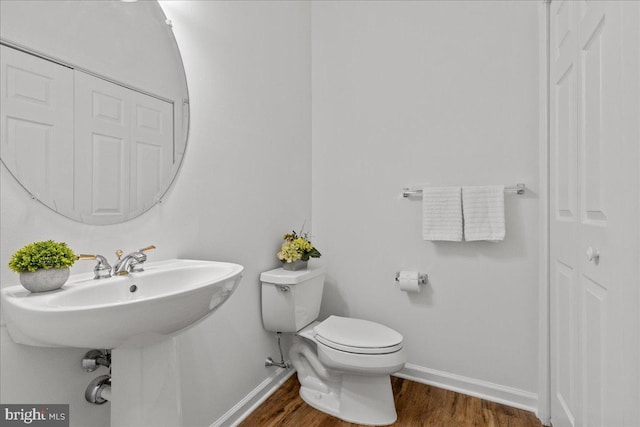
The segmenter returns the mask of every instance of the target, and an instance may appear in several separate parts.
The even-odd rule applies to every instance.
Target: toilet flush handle
[[[290,287],[286,285],[276,285],[277,289],[282,292],[285,293],[290,291]]]

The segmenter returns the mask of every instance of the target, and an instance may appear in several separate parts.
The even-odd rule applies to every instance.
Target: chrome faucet
[[[108,278],[112,276],[111,272],[112,268],[108,262],[106,258],[99,254],[93,255],[81,254],[76,257],[76,259],[81,260],[97,260],[97,264],[94,268],[94,279]]]
[[[112,268],[111,275],[125,275],[134,272],[140,272],[144,271],[142,264],[147,260],[147,256],[144,252],[155,249],[154,244],[145,248],[140,249],[122,257],[123,252],[121,250],[115,251],[118,258],[116,264]]]
[[[143,263],[147,260],[147,256],[144,252],[155,249],[157,248],[153,245],[143,248],[122,257],[123,251],[120,250],[116,251],[117,260],[115,265],[112,267],[103,255],[92,255],[82,254],[75,257],[80,260],[97,260],[97,264],[94,268],[94,279],[108,278],[117,275],[125,275],[134,272],[139,272],[144,271],[143,267]]]

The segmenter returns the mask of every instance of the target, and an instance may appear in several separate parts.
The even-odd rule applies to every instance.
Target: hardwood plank
[[[398,419],[393,425],[399,427],[542,427],[540,423],[533,413],[492,402],[396,377],[391,377]],[[365,427],[360,425],[346,422],[310,407],[299,396],[300,385],[295,374],[288,380],[271,396],[238,426],[243,427]]]

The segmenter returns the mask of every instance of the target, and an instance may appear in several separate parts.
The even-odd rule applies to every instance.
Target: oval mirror
[[[31,196],[62,215],[86,224],[111,224],[126,221],[143,213],[161,200],[175,178],[183,158],[188,135],[189,105],[185,72],[171,25],[157,1],[44,0],[40,1],[0,1],[1,123],[0,160]]]

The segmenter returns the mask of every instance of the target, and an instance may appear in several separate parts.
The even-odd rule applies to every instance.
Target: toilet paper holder
[[[419,273],[418,276],[418,283],[419,285],[423,285],[427,284],[428,279],[428,275],[425,273]],[[398,282],[399,282],[400,273],[398,270],[395,275],[395,281]]]

